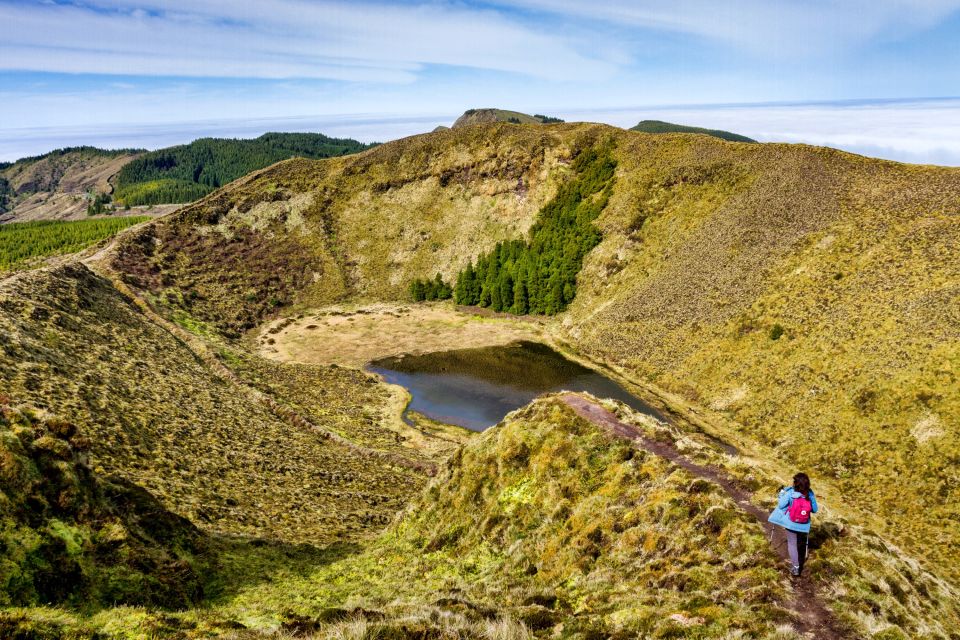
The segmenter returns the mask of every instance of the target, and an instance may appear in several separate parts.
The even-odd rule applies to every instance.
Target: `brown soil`
[[[577,414],[620,438],[630,440],[637,446],[665,458],[693,475],[717,484],[727,493],[742,510],[757,519],[767,532],[773,546],[782,559],[788,559],[785,536],[783,529],[767,522],[767,513],[751,502],[752,493],[741,487],[735,480],[719,469],[695,463],[685,457],[671,444],[647,438],[637,427],[621,421],[611,411],[583,396],[565,392],[562,398]],[[797,632],[810,635],[817,639],[836,639],[848,637],[823,603],[817,596],[815,584],[807,577],[793,578],[794,598],[785,604],[796,614],[794,625]]]

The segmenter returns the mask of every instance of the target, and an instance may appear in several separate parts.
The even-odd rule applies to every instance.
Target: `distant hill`
[[[67,219],[85,216],[92,194],[109,194],[112,190],[109,180],[121,167],[145,151],[136,149],[106,150],[88,146],[62,148],[45,154],[20,159],[16,162],[0,164],[0,222],[46,219]]]
[[[453,128],[458,128],[466,126],[499,122],[507,122],[517,124],[541,124],[562,123],[561,119],[539,114],[531,115],[520,112],[491,108],[483,108],[479,109],[469,109],[454,122]]]
[[[232,139],[202,138],[191,143],[150,152],[125,165],[118,173],[114,182],[116,188],[115,199],[127,205],[142,205],[192,201],[250,172],[291,157],[322,158],[342,156],[364,150],[373,146],[350,139],[333,138],[316,133],[267,133],[255,139]]]
[[[143,149],[108,150],[87,146],[65,148],[7,163],[0,163],[0,223],[56,219],[65,220],[86,218],[88,214],[102,214],[130,206],[150,206],[136,213],[165,213],[171,209],[170,205],[190,202],[250,172],[293,157],[322,158],[347,155],[373,146],[350,139],[341,139],[313,133],[268,133],[255,139],[230,139],[202,138],[191,143],[149,152]]]
[[[643,120],[630,130],[642,132],[659,134],[662,133],[694,133],[707,135],[733,142],[739,142],[756,143],[757,141],[745,136],[727,131],[682,125],[656,120]]]

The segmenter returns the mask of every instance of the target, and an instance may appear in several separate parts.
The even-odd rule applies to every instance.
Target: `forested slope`
[[[241,176],[279,161],[297,156],[323,158],[353,153],[371,147],[351,139],[339,139],[311,133],[267,133],[255,139],[232,139],[202,138],[188,144],[148,152],[142,149],[106,150],[88,146],[66,148],[0,165],[0,222],[60,219],[82,219],[88,215],[119,212],[132,206],[147,207],[142,213],[166,213],[172,209],[168,205],[190,202]]]
[[[291,157],[322,158],[340,156],[366,149],[370,146],[351,139],[330,138],[321,134],[301,133],[267,133],[255,139],[233,139],[201,138],[190,143],[146,153],[124,166],[115,177],[116,199],[124,204],[135,205],[190,202],[252,171]]]

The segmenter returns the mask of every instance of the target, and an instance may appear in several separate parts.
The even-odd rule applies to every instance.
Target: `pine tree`
[[[412,282],[411,283],[409,288],[410,296],[414,301],[423,301],[426,297],[426,295],[422,281],[418,279]]]
[[[607,147],[582,150],[573,161],[574,178],[559,188],[555,197],[542,208],[526,239],[498,243],[490,252],[477,258],[476,269],[470,263],[457,277],[457,300],[466,299],[495,310],[522,313],[554,314],[564,310],[574,298],[576,291],[576,278],[585,255],[601,241],[601,233],[592,223],[605,207],[610,196],[616,166]]]
[[[509,311],[514,302],[513,279],[508,270],[504,269],[501,273],[498,284],[499,292],[499,296],[501,303],[501,310],[505,311]]]
[[[473,298],[474,284],[476,276],[471,260],[458,277],[454,291],[454,299],[457,304],[464,305],[472,305],[477,303]]]
[[[528,304],[526,283],[522,280],[518,280],[514,287],[513,309],[513,313],[520,315],[525,315],[528,311]]]

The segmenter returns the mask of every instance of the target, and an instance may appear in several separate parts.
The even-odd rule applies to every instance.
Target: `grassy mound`
[[[521,622],[530,631],[580,637],[695,634],[699,637],[721,637],[735,629],[748,634],[771,635],[788,616],[779,605],[787,592],[762,529],[742,514],[717,486],[695,479],[661,459],[616,440],[580,418],[556,398],[546,398],[529,405],[468,444],[399,522],[360,555],[349,557],[282,584],[263,585],[236,596],[219,607],[220,615],[274,616],[285,606],[288,613],[278,622],[296,620],[317,628],[329,621],[359,612],[371,630],[402,626],[431,628],[452,616],[475,638],[477,623],[498,618]]]
[[[0,396],[0,547],[4,550],[0,566],[0,606],[58,603],[86,606],[128,604],[183,608],[198,603],[203,595],[205,537],[187,520],[168,512],[151,494],[120,478],[103,479],[94,475],[85,464],[91,440],[70,423],[29,408],[11,406],[9,398]]]
[[[531,638],[736,637],[793,638],[790,588],[762,528],[717,486],[610,435],[579,417],[556,396],[541,398],[467,444],[398,520],[363,549],[318,551],[305,547],[221,546],[207,606],[176,613],[121,607],[86,616],[62,610],[32,608],[0,616],[10,629],[47,629],[49,637],[103,632],[196,638],[219,634],[258,638],[281,631],[301,637]],[[957,592],[881,538],[840,518],[828,502],[811,539],[814,551],[808,567],[824,600],[853,638],[949,638],[960,618]],[[759,496],[774,495],[778,481],[762,468],[723,454],[701,436],[658,423],[619,404],[609,403],[621,419],[639,427],[649,438],[670,442],[692,460],[721,468]]]

